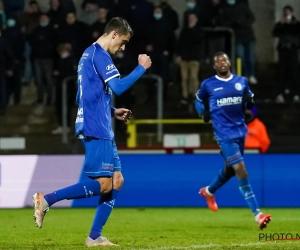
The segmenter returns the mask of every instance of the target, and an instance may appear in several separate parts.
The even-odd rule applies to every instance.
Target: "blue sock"
[[[248,181],[248,178],[243,179],[239,180],[239,187],[240,191],[244,197],[254,215],[255,216],[261,212],[259,208],[254,194],[252,190],[251,186]]]
[[[116,198],[119,192],[118,190],[114,189],[113,189],[111,193],[104,195],[102,195],[99,199],[99,200],[96,212],[93,223],[92,228],[90,232],[89,237],[94,240],[100,236],[102,235],[102,229],[109,217],[113,208],[115,201]]]
[[[93,196],[99,196],[100,194],[101,187],[99,182],[95,180],[87,180],[89,181],[84,181],[68,187],[58,190],[53,193],[48,194],[44,197],[47,202],[50,206],[57,202],[61,200],[68,199],[68,200],[72,199],[76,199],[85,198]]]
[[[212,194],[213,194],[222,186],[232,177],[227,177],[225,171],[225,170],[226,169],[222,168],[219,173],[208,187],[208,191]]]

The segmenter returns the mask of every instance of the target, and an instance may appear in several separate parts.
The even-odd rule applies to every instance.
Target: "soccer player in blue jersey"
[[[264,215],[260,210],[248,179],[248,175],[243,158],[245,135],[247,129],[244,118],[244,114],[245,108],[251,108],[253,105],[253,93],[250,91],[247,80],[243,77],[235,75],[230,72],[230,62],[228,56],[222,52],[218,52],[214,57],[214,68],[218,74],[203,81],[199,89],[196,94],[195,106],[198,113],[204,120],[209,121],[211,117],[215,137],[221,149],[221,153],[225,161],[225,167],[223,167],[209,186],[201,188],[199,194],[206,199],[209,208],[214,211],[219,210],[215,198],[215,192],[225,184],[231,177],[236,176],[238,180],[239,189],[249,206],[254,215],[260,229],[265,228],[271,219],[271,215]],[[205,109],[204,102],[209,101],[209,111]]]
[[[132,30],[127,21],[119,17],[114,17],[107,25],[102,36],[94,43],[85,50],[78,64],[78,86],[77,101],[79,105],[75,125],[76,135],[83,143],[85,150],[85,159],[83,164],[84,172],[90,179],[45,195],[42,193],[35,193],[33,196],[34,208],[34,216],[37,227],[41,228],[43,224],[43,219],[50,206],[59,201],[66,199],[79,199],[94,196],[99,196],[98,205],[90,233],[85,242],[86,246],[111,246],[115,245],[102,236],[102,229],[106,222],[113,208],[115,200],[124,181],[121,171],[121,166],[115,142],[111,124],[112,117],[121,120],[127,121],[131,115],[131,111],[123,108],[117,109],[110,106],[112,93],[113,92],[118,95],[125,91],[140,78],[151,65],[152,63],[150,58],[144,54],[138,56],[138,66],[127,76],[120,79],[120,75],[112,60],[111,55],[123,50],[133,34]]]

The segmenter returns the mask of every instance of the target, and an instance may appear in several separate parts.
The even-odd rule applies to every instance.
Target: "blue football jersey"
[[[244,118],[244,106],[242,99],[243,94],[247,93],[253,96],[253,94],[250,90],[247,80],[243,77],[232,74],[229,78],[223,79],[216,75],[203,81],[199,89],[196,94],[197,99],[202,102],[208,100],[211,114],[212,124],[215,136],[218,141],[243,137],[247,131],[247,129]]]
[[[107,83],[110,79],[121,76],[115,66],[109,53],[101,47],[98,43],[94,43],[85,50],[78,64],[78,89],[76,99],[79,105],[75,125],[75,134],[80,138],[87,136],[104,139],[108,139],[113,140],[114,136],[111,124],[111,102],[112,92]]]

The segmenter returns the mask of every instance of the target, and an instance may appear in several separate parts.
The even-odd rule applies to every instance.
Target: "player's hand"
[[[138,57],[138,63],[146,69],[149,69],[151,67],[152,63],[151,59],[150,58],[150,57],[145,54],[140,54]]]
[[[114,117],[115,119],[127,122],[129,120],[130,120],[132,113],[132,111],[124,108],[119,108],[114,111]]]
[[[208,123],[211,119],[210,112],[208,111],[204,111],[201,116],[205,123]]]
[[[248,109],[252,109],[253,108],[255,103],[252,95],[248,94],[244,94],[242,98],[243,103],[247,104],[246,105],[247,110]]]

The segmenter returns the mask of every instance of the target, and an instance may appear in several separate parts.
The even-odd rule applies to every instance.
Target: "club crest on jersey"
[[[241,83],[235,83],[235,89],[239,91],[243,90],[241,89],[243,88]]]

